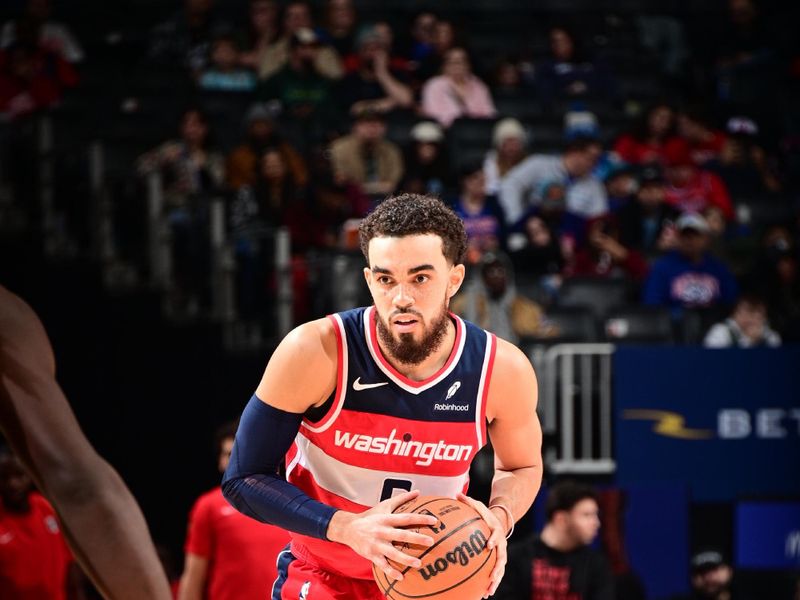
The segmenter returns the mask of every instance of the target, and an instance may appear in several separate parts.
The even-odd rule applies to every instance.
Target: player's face
[[[587,498],[577,502],[569,514],[569,527],[573,536],[577,542],[583,545],[588,545],[594,540],[598,533],[600,527],[599,508],[596,502],[592,498]]]
[[[230,458],[234,442],[234,437],[224,438],[221,444],[218,459],[218,468],[221,473],[224,473],[227,468]]]
[[[442,239],[433,233],[400,237],[377,237],[371,240],[369,246],[369,267],[364,271],[378,315],[378,333],[383,347],[399,361],[408,364],[419,364],[438,348],[447,330],[449,321],[447,314],[450,299],[458,290],[464,277],[464,265],[449,265],[443,253]]]

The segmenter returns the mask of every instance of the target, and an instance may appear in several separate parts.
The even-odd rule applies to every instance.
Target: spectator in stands
[[[709,124],[703,110],[699,107],[690,107],[679,112],[677,116],[677,130],[680,136],[687,144],[692,162],[699,167],[706,167],[709,162],[718,161],[727,141],[727,136],[721,131],[712,128]]]
[[[545,278],[549,280],[542,282],[544,288],[554,291],[559,287],[562,279],[561,274],[565,264],[558,237],[546,220],[537,215],[531,215],[525,221],[523,242],[511,254],[511,259],[516,272],[527,279],[536,279]]]
[[[707,549],[694,554],[691,559],[691,585],[692,591],[687,595],[676,597],[672,600],[749,600],[749,596],[742,593],[734,584],[734,572],[728,561],[726,561],[721,552],[715,549]]]
[[[546,508],[547,521],[541,533],[509,546],[507,570],[495,596],[499,600],[515,600],[521,598],[579,598],[589,600],[614,600],[615,596],[613,573],[606,557],[590,547],[600,528],[598,498],[594,489],[587,485],[563,479],[551,487],[547,495]]]
[[[722,180],[715,173],[696,167],[693,163],[687,146],[683,140],[678,139],[670,142],[665,149],[664,157],[666,165],[666,202],[681,212],[702,212],[709,206],[716,206],[721,209],[726,219],[731,220],[734,216],[733,208],[727,188]]]
[[[314,29],[310,4],[303,0],[293,0],[285,6],[283,16],[283,36],[267,48],[263,54],[259,68],[259,78],[264,79],[269,79],[281,71],[291,61],[292,49],[295,40],[300,31],[310,31],[314,36],[314,42],[318,51],[314,53],[313,62],[314,71],[326,79],[333,80],[341,78],[343,74],[343,70],[340,58],[334,49],[322,43]],[[307,34],[303,33],[303,37],[308,38]]]
[[[493,71],[492,84],[492,90],[495,96],[508,96],[513,97],[518,96],[521,90],[522,82],[522,74],[518,62],[508,57],[504,57],[498,61]]]
[[[0,450],[0,541],[0,582],[4,598],[36,598],[60,600],[85,598],[77,584],[78,580],[76,567],[63,535],[54,509],[44,497],[33,490],[31,479],[15,456],[4,450]]]
[[[0,51],[0,119],[13,120],[24,117],[38,111],[52,108],[60,102],[64,90],[78,84],[78,76],[73,66],[56,54],[37,45],[32,36],[18,29],[18,41],[11,46]]]
[[[411,40],[407,53],[408,59],[418,66],[434,50],[434,39],[437,21],[437,17],[432,12],[426,11],[422,11],[415,15],[411,27]]]
[[[487,195],[485,175],[481,164],[477,163],[467,164],[461,168],[460,175],[461,191],[453,207],[457,215],[463,220],[466,232],[468,246],[467,253],[467,263],[477,263],[485,252],[496,251],[505,247],[505,222],[501,207],[497,201],[496,197]]]
[[[363,29],[359,34],[356,43],[358,54],[358,69],[344,77],[339,83],[338,95],[345,110],[354,114],[366,110],[371,110],[385,113],[393,110],[410,108],[413,104],[413,94],[409,86],[404,83],[405,78],[403,74],[390,68],[389,47],[385,46],[384,37],[373,27]]]
[[[487,193],[494,194],[499,194],[501,187],[501,182],[508,172],[524,160],[526,156],[527,134],[523,126],[516,118],[505,118],[495,124],[492,134],[492,149],[487,153],[484,163],[484,172],[486,176]]]
[[[480,260],[480,277],[474,278],[467,282],[461,292],[454,297],[451,303],[451,310],[455,313],[506,340],[516,343],[524,336],[548,337],[555,333],[552,326],[548,325],[544,313],[539,305],[518,293],[514,284],[514,273],[510,262],[506,256],[500,253],[488,252]]]
[[[289,60],[282,68],[260,85],[257,94],[263,100],[275,99],[279,101],[285,115],[297,120],[305,120],[309,119],[324,120],[331,114],[331,104],[333,96],[330,79],[322,75],[318,70],[318,55],[320,51],[317,35],[310,29],[302,28],[293,33],[289,41]]]
[[[639,165],[654,163],[664,164],[664,155],[666,143],[675,138],[675,118],[673,108],[667,103],[660,102],[654,105],[644,113],[630,133],[623,134],[616,142],[613,149],[621,159],[628,163]]]
[[[239,49],[235,39],[232,35],[224,34],[215,37],[211,47],[211,59],[210,64],[202,73],[199,80],[199,87],[204,90],[211,91],[240,92],[250,92],[255,89],[257,81],[254,73],[250,70],[241,66]]]
[[[776,194],[782,191],[783,186],[766,152],[759,142],[759,127],[751,118],[738,116],[728,120],[726,127],[728,134],[727,140],[720,153],[707,167],[719,175],[730,190],[739,198],[751,199],[770,194]]]
[[[324,42],[332,47],[344,61],[356,50],[355,42],[356,38],[357,16],[352,0],[327,0],[326,9],[325,29],[322,33],[322,38]]]
[[[17,42],[19,30],[34,31],[39,48],[56,54],[69,63],[81,63],[84,58],[84,52],[78,41],[67,26],[51,19],[52,6],[50,0],[28,0],[24,14],[17,18],[6,23],[0,32],[0,49],[9,48]]]
[[[442,68],[442,74],[429,80],[424,86],[422,92],[422,112],[438,121],[445,127],[449,127],[455,119],[464,117],[473,118],[490,118],[495,116],[496,111],[492,98],[486,85],[472,73],[469,59],[465,50],[459,47],[453,47],[445,53]]]
[[[424,57],[416,70],[415,75],[416,79],[420,82],[425,82],[441,72],[445,61],[447,52],[453,48],[460,45],[453,22],[445,19],[437,19],[434,26],[431,47],[431,52]]]
[[[650,258],[677,246],[677,236],[674,223],[680,213],[666,203],[666,192],[664,179],[660,168],[654,165],[644,168],[639,175],[639,185],[634,200],[621,208],[617,214],[620,227],[620,241],[625,246],[639,251]]]
[[[519,222],[531,206],[537,206],[542,200],[541,194],[547,185],[557,182],[564,184],[566,189],[566,211],[584,219],[598,216],[608,211],[606,192],[602,183],[591,174],[602,151],[602,145],[595,139],[577,138],[569,143],[562,155],[547,155],[537,154],[530,156],[507,173],[501,184],[500,202],[504,210],[508,224],[513,225]]]
[[[590,97],[597,99],[612,99],[615,94],[615,83],[608,69],[600,62],[590,59],[578,45],[578,38],[566,27],[560,25],[550,28],[549,35],[550,57],[541,62],[536,71],[534,84],[543,102],[550,103],[554,101]]]
[[[407,192],[423,194],[431,194],[442,197],[452,186],[451,169],[445,145],[444,132],[439,124],[431,121],[423,121],[415,125],[411,130],[410,135],[411,141],[404,154],[405,174],[401,188]]]
[[[675,16],[658,14],[642,14],[636,17],[636,24],[640,44],[652,54],[658,58],[662,72],[672,78],[678,80],[682,78],[685,72],[686,62],[690,55],[690,50],[687,43],[685,28],[681,20]]]
[[[224,157],[214,149],[210,141],[208,119],[202,111],[196,108],[190,108],[183,113],[181,120],[181,138],[168,141],[138,158],[137,169],[142,176],[158,171],[162,176],[164,210],[172,232],[172,249],[175,279],[174,286],[169,293],[167,309],[172,316],[181,317],[197,315],[206,283],[206,266],[203,262],[204,254],[207,250],[203,226],[204,217],[202,207],[207,195],[221,189],[225,178]]]
[[[160,63],[180,67],[188,67],[192,74],[200,73],[206,66],[210,52],[211,41],[216,31],[225,28],[222,24],[216,23],[212,15],[214,0],[184,0],[184,9],[172,17],[156,26],[151,33],[148,52],[150,58]]]
[[[242,46],[244,50],[240,56],[240,63],[254,72],[258,72],[259,67],[263,61],[268,48],[277,41],[280,32],[279,25],[280,8],[277,0],[250,0],[249,7],[249,18],[247,31],[245,34]]]
[[[185,546],[186,557],[177,600],[221,600],[231,598],[253,598],[264,597],[269,594],[273,583],[277,577],[277,556],[289,542],[289,534],[285,530],[253,520],[232,509],[222,495],[221,488],[217,486],[200,496],[194,504],[190,513]],[[214,437],[218,469],[222,474],[227,467],[233,445],[237,424],[233,422],[220,426]]]
[[[590,221],[588,225],[586,244],[577,251],[573,261],[567,264],[564,273],[565,277],[580,276],[627,279],[636,283],[642,282],[647,274],[648,266],[641,254],[634,249],[625,247],[619,240],[619,229],[616,218],[611,215],[603,215]]]
[[[767,311],[765,301],[761,298],[749,292],[739,297],[729,318],[712,326],[705,336],[704,346],[711,348],[727,348],[732,347],[747,348],[763,346],[776,347],[781,344],[781,339],[779,334],[770,328],[767,318]]]
[[[293,179],[301,186],[305,186],[308,181],[308,172],[304,159],[288,142],[284,141],[276,130],[275,113],[268,105],[261,103],[255,103],[249,110],[245,118],[246,138],[245,142],[234,149],[228,157],[226,170],[228,186],[233,190],[237,190],[244,185],[254,185],[257,178],[259,157],[269,148],[273,148],[279,151]]]
[[[356,115],[351,134],[335,140],[331,146],[331,160],[336,178],[341,182],[358,184],[369,195],[377,199],[392,193],[398,185],[403,175],[404,167],[401,151],[395,144],[385,139],[386,127],[382,114],[372,111],[364,111]]]
[[[635,175],[635,169],[631,166],[624,163],[616,163],[608,166],[607,170],[603,179],[607,194],[609,210],[613,213],[617,213],[634,200],[638,185]]]
[[[677,249],[669,252],[653,264],[644,288],[643,299],[645,304],[656,306],[667,306],[671,308],[675,317],[680,317],[685,308],[700,309],[723,308],[732,306],[738,294],[738,287],[736,281],[726,265],[711,255],[707,250],[709,242],[709,227],[704,218],[696,213],[685,213],[675,222],[678,233]]]

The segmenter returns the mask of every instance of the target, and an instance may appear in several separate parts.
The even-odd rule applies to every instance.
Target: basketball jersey
[[[374,306],[330,315],[338,344],[337,382],[333,397],[324,416],[314,422],[305,417],[286,458],[287,480],[315,499],[339,509],[359,513],[398,493],[418,489],[424,494],[452,497],[468,489],[470,462],[486,441],[485,409],[497,341],[493,335],[451,313],[456,329],[454,346],[448,359],[439,371],[423,381],[413,381],[400,374],[384,357],[378,345]],[[293,534],[292,553],[325,570],[356,578],[371,579],[371,563],[344,545]]]

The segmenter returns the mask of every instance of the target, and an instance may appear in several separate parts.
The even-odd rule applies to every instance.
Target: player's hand
[[[328,529],[328,540],[343,543],[374,564],[390,578],[402,581],[402,573],[386,560],[390,559],[395,563],[412,568],[419,568],[422,562],[415,557],[405,553],[393,545],[393,541],[430,547],[434,542],[430,536],[421,534],[411,529],[400,529],[406,527],[434,526],[437,522],[434,516],[410,513],[391,514],[394,509],[419,496],[420,491],[414,490],[388,499],[368,510],[358,514],[341,511],[334,514]]]
[[[504,574],[507,560],[507,550],[506,529],[501,521],[494,512],[488,508],[481,502],[459,493],[456,499],[469,505],[475,509],[487,523],[491,531],[487,546],[490,549],[496,549],[497,557],[496,563],[490,577],[489,587],[482,597],[487,599],[494,594]]]

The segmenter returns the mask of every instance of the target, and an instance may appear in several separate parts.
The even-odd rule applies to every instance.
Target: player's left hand
[[[463,494],[459,493],[457,499],[471,506],[478,512],[488,525],[491,531],[487,546],[490,550],[495,549],[497,558],[494,569],[491,574],[489,586],[482,598],[488,598],[494,594],[504,574],[507,560],[507,548],[506,531],[504,526],[495,513],[490,510],[486,505],[479,501],[471,498]]]

